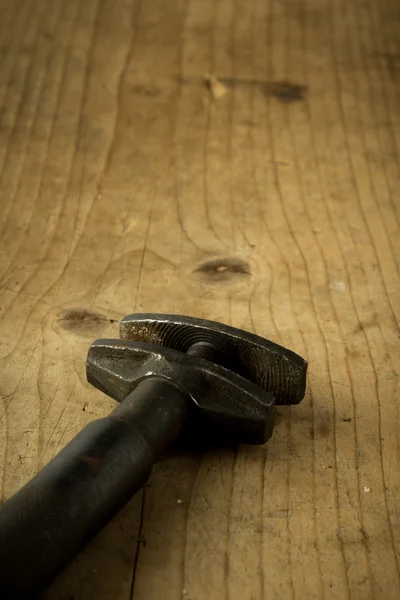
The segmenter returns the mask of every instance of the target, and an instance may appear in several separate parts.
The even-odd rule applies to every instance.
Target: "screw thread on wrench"
[[[208,342],[204,341],[199,341],[201,342],[196,342],[191,345],[187,351],[187,354],[200,358],[205,359],[211,362],[216,362],[216,350],[212,344]]]

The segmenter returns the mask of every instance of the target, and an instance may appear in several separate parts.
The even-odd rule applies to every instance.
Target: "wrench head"
[[[188,435],[202,441],[214,440],[233,443],[264,444],[272,434],[274,397],[258,386],[234,372],[208,361],[170,348],[128,340],[98,340],[90,346],[87,361],[87,378],[90,383],[119,402],[123,401],[143,379],[151,377],[164,378],[185,391],[192,400],[192,408],[190,422],[188,426]]]
[[[297,354],[277,344],[251,333],[216,322],[178,315],[158,314],[133,314],[125,317],[120,324],[120,338],[127,340],[132,340],[163,347],[186,353],[193,344],[204,343],[212,347],[213,362],[228,369],[260,387],[274,396],[276,405],[298,404],[305,395],[307,362]]]

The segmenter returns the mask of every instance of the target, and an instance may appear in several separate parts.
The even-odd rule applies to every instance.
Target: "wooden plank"
[[[400,598],[399,298],[399,72],[398,11],[395,1],[275,2],[271,0],[44,0],[0,1],[0,395],[1,500],[7,499],[92,419],[108,414],[114,404],[85,383],[84,363],[88,346],[94,338],[118,336],[118,318],[135,310],[185,313],[223,321],[250,330],[293,348],[310,361],[308,391],[300,407],[278,410],[275,434],[267,446],[178,456],[157,466],[144,493],[132,500],[45,593],[45,599],[120,600],[315,598]]]

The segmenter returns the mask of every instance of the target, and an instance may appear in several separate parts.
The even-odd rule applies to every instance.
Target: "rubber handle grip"
[[[155,378],[142,381],[132,393],[107,417],[90,423],[37,475],[0,508],[0,595],[8,600],[30,599],[46,587],[77,553],[147,481],[155,461],[178,438],[187,415],[188,396],[167,381]]]

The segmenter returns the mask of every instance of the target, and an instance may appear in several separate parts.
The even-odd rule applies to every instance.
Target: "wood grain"
[[[108,414],[114,403],[86,384],[84,366],[87,349],[93,338],[118,336],[118,319],[135,310],[184,313],[218,320],[251,330],[292,348],[309,359],[308,393],[300,407],[278,410],[274,436],[266,446],[178,456],[157,466],[145,492],[132,500],[45,593],[45,600],[210,600],[400,598],[399,299],[400,215],[399,10],[395,0],[280,1],[276,0],[0,0],[0,435],[1,499],[7,499],[93,418]]]

